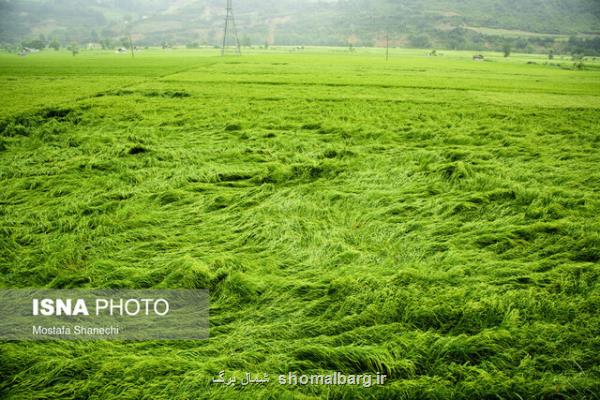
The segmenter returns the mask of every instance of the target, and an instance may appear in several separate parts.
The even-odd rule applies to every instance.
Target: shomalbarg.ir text
[[[388,375],[377,372],[376,374],[344,374],[340,372],[335,372],[327,374],[300,374],[293,372],[286,374],[277,375],[277,379],[272,379],[267,373],[255,376],[252,373],[246,372],[243,378],[239,379],[235,376],[225,378],[225,371],[220,371],[217,378],[213,378],[211,383],[218,384],[223,384],[227,386],[239,385],[244,386],[251,384],[266,384],[272,382],[282,385],[290,385],[294,386],[303,385],[349,385],[362,386],[366,388],[376,385],[383,385]]]

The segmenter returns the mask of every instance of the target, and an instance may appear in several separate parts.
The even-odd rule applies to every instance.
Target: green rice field
[[[569,58],[485,53],[485,62],[472,61],[473,52],[445,52],[434,58],[424,50],[391,50],[388,62],[383,49],[282,48],[221,57],[217,50],[146,50],[132,56],[89,50],[76,55],[48,50],[25,57],[0,53],[0,288],[207,288],[210,293],[210,339],[171,341],[0,341],[0,399],[600,399],[600,60],[587,60],[577,68]],[[387,375],[383,385],[280,385],[278,375],[329,373]],[[230,386],[211,383],[221,370],[240,381],[246,373],[271,376],[269,383]]]

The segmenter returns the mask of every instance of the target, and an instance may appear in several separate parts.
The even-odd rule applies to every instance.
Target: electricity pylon
[[[232,0],[227,0],[227,13],[225,21],[225,25],[221,55],[225,55],[225,52],[228,45],[228,40],[235,39],[235,54],[241,55],[241,49],[240,44],[237,33],[233,11]]]

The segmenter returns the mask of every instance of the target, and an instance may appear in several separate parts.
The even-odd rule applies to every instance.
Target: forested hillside
[[[569,35],[600,34],[600,3],[596,0],[348,0],[333,1],[295,0],[234,0],[234,9],[243,45],[301,45],[305,44],[371,46],[380,45],[386,34],[390,36],[393,45],[419,47],[482,48],[499,45],[499,40],[488,37],[498,35],[494,30],[509,30],[498,36],[518,36],[521,30],[528,38],[533,34],[547,34],[546,40],[565,40]],[[0,0],[0,42],[15,43],[39,38],[42,34],[44,40],[56,39],[63,43],[77,42],[82,43],[109,41],[117,43],[130,30],[136,42],[142,45],[171,44],[213,45],[218,43],[221,37],[226,0],[124,0],[30,0],[26,1]],[[552,43],[530,41],[521,47],[551,47]],[[482,33],[481,28],[492,30]]]

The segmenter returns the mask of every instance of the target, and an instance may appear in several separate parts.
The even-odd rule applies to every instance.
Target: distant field
[[[497,28],[475,27],[467,27],[467,28],[486,35],[498,35],[510,37],[510,36],[517,37],[551,37],[560,40],[568,40],[571,35],[561,34],[552,34],[532,32],[524,31],[520,30],[502,29]],[[599,35],[589,34],[580,34],[582,33],[573,36],[592,38]]]
[[[387,63],[382,49],[278,49],[220,58],[217,50],[142,51],[134,58],[109,52],[83,52],[75,58],[65,52],[45,52],[24,57],[0,53],[0,287],[95,288],[210,288],[211,339],[205,341],[0,343],[0,397],[8,399],[202,399],[206,398],[453,399],[512,398],[595,399],[600,391],[600,73],[598,62],[589,60],[581,71],[568,59],[486,53],[487,62],[471,61],[472,52],[442,52],[444,56],[428,57],[425,50],[392,50]],[[329,372],[388,374],[389,380],[381,387],[256,385],[229,387],[209,383],[222,370],[241,379],[245,372],[276,374]]]

